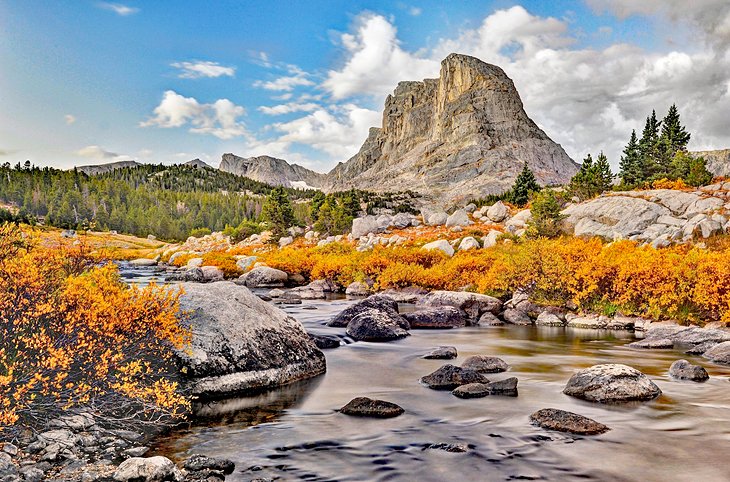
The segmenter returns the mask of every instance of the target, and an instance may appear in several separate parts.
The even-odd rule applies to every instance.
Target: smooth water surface
[[[306,302],[283,308],[301,321],[309,332],[341,336],[345,345],[327,352],[328,373],[314,379],[255,396],[207,405],[201,410],[212,417],[196,426],[176,432],[155,447],[155,452],[178,459],[195,452],[232,459],[237,469],[227,480],[248,481],[253,479],[370,481],[375,480],[433,481],[520,480],[574,480],[711,481],[730,480],[726,461],[730,453],[730,368],[713,365],[675,350],[639,351],[623,347],[635,338],[632,333],[555,328],[517,327],[474,327],[452,330],[415,330],[404,340],[387,343],[350,343],[342,328],[327,328],[324,323],[351,302],[337,300]],[[575,369],[608,362],[626,363],[648,374],[665,393],[655,401],[616,406],[587,403],[561,394],[566,382]],[[487,375],[492,381],[514,376],[519,377],[518,398],[496,396],[467,400],[419,385],[419,378],[447,363],[458,364],[475,353],[502,357],[512,368],[506,373]],[[536,410],[550,407],[573,411],[607,424],[613,430],[598,437],[579,437],[546,431],[530,425],[527,417]],[[407,412],[398,418],[383,420],[349,417],[334,411],[358,395],[380,398],[402,405]],[[705,365],[712,378],[706,383],[672,381],[666,374],[671,363],[680,357]],[[454,345],[460,356],[451,361],[421,359],[422,355],[440,345]],[[425,447],[437,443],[460,443],[469,445],[467,453],[453,453]]]

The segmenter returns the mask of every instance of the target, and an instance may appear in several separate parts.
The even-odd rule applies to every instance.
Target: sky
[[[529,116],[576,160],[603,150],[615,168],[632,129],[639,131],[653,108],[661,118],[675,102],[691,135],[691,150],[730,148],[730,1],[708,0],[456,1],[245,1],[127,0],[122,3],[87,0],[0,0],[0,162],[26,161],[63,168],[123,160],[170,163],[199,158],[215,166],[224,152],[246,156],[271,155],[323,172],[355,154],[372,126],[380,126],[384,99],[400,81],[438,77],[440,61],[452,52],[472,55],[503,68],[515,82]]]

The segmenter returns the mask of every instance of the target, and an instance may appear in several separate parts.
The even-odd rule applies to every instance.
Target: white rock
[[[197,267],[201,267],[203,263],[203,258],[198,257],[189,259],[186,265],[189,268]]]
[[[484,248],[495,246],[497,243],[498,238],[502,233],[497,230],[490,230],[487,235],[483,239],[483,244]]]
[[[247,271],[256,261],[257,260],[257,256],[245,256],[240,258],[239,258],[236,263],[237,267],[243,271]]]
[[[362,236],[372,233],[378,232],[379,228],[378,221],[374,216],[365,216],[365,217],[353,219],[352,228],[352,234],[354,238],[358,238]]]
[[[458,209],[446,219],[446,227],[461,226],[470,226],[471,222],[466,211],[462,209]]]
[[[471,203],[464,207],[464,210],[468,213],[473,213],[476,209],[477,208],[476,204],[472,203]]]
[[[138,457],[133,457],[122,462],[114,473],[113,479],[119,482],[161,482],[165,481],[180,482],[184,479],[183,475],[173,462],[165,457],[159,456],[146,458]]]
[[[498,201],[498,202],[494,204],[486,210],[486,215],[491,221],[496,222],[500,222],[507,218],[509,214],[509,209],[502,201]]]
[[[459,251],[467,251],[473,249],[478,249],[480,246],[479,242],[473,237],[464,237],[459,245]]]
[[[293,243],[294,240],[293,237],[289,236],[290,237],[282,237],[280,238],[278,243],[279,245],[279,247],[284,247],[289,245]]]
[[[454,252],[454,248],[451,246],[447,240],[438,240],[427,244],[422,247],[422,249],[430,251],[433,250],[439,250],[445,253],[449,257],[453,256]]]

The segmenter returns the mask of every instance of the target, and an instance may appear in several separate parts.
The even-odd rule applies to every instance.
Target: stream
[[[350,342],[342,328],[326,328],[325,322],[352,302],[344,299],[304,301],[302,305],[282,305],[283,309],[302,322],[308,332],[341,337],[342,347],[325,351],[328,367],[326,375],[254,396],[207,404],[199,409],[202,417],[192,426],[170,434],[153,447],[154,453],[177,460],[196,453],[231,459],[237,466],[229,481],[273,480],[348,481],[465,481],[480,480],[717,481],[730,480],[725,458],[730,454],[730,369],[675,350],[635,350],[623,346],[635,339],[634,333],[546,327],[471,327],[449,330],[413,330],[407,339],[386,343]],[[603,405],[577,400],[561,393],[573,371],[599,363],[626,363],[646,373],[664,392],[654,401],[619,405]],[[511,366],[508,372],[487,375],[491,381],[517,376],[519,397],[494,396],[466,400],[421,386],[418,379],[447,363],[460,364],[466,357],[478,354],[499,356]],[[547,431],[530,425],[528,415],[542,408],[558,408],[582,414],[609,426],[612,431],[596,437],[582,437]],[[396,402],[406,410],[403,416],[384,420],[349,417],[334,411],[359,395]],[[666,375],[672,362],[682,357],[704,366],[712,378],[704,383],[676,381]],[[454,345],[460,354],[456,360],[427,360],[420,357],[439,345]],[[429,447],[433,444],[467,444],[468,450],[460,454]]]

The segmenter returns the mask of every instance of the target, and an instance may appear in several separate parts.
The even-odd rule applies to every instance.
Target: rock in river
[[[464,327],[466,324],[464,317],[459,309],[449,306],[439,306],[441,307],[428,308],[412,312],[406,313],[402,315],[409,323],[412,329],[445,329],[459,327]]]
[[[288,279],[287,273],[283,271],[265,266],[259,266],[246,273],[239,278],[237,282],[251,288],[260,288],[267,287],[272,288],[284,286]]]
[[[398,314],[372,308],[368,308],[357,315],[348,323],[346,331],[349,336],[358,341],[369,341],[376,342],[389,341],[403,338],[409,335],[408,331],[409,327],[408,322]]]
[[[501,301],[496,298],[486,295],[468,292],[444,291],[432,291],[423,297],[419,302],[419,304],[432,307],[447,306],[452,306],[464,312],[472,322],[478,320],[483,313],[490,312],[494,314],[498,314],[502,307]]]
[[[161,482],[165,481],[180,482],[184,480],[183,475],[173,462],[165,457],[159,456],[146,458],[136,457],[130,458],[122,462],[114,473],[113,479],[118,482]]]
[[[459,386],[474,383],[489,383],[489,380],[480,373],[473,370],[461,368],[450,364],[447,364],[430,374],[421,378],[421,382],[432,389],[439,390],[452,390]]]
[[[179,361],[193,394],[205,398],[229,395],[281,385],[321,374],[326,370],[325,358],[298,321],[277,308],[261,300],[244,287],[226,281],[205,285],[194,283],[183,283],[184,294],[180,298],[181,309],[189,314],[184,321],[191,327],[193,334],[191,346],[178,352]]]
[[[226,459],[221,459],[197,454],[195,454],[186,459],[183,465],[186,470],[194,472],[199,472],[207,470],[217,471],[227,475],[232,473],[235,468],[234,462]]]
[[[452,346],[442,346],[433,350],[422,357],[422,358],[427,359],[453,359],[457,357],[457,349]]]
[[[551,408],[539,410],[530,416],[530,421],[534,424],[549,430],[553,430],[581,435],[595,435],[604,433],[611,429],[607,426],[584,416],[570,412]]]
[[[709,379],[709,376],[706,370],[702,366],[696,365],[692,365],[689,361],[681,359],[673,362],[669,370],[669,375],[674,378],[684,380],[699,381],[705,381]]]
[[[639,371],[629,366],[621,364],[601,364],[577,371],[569,380],[563,392],[567,395],[593,402],[605,403],[634,401],[654,399],[662,393],[658,386],[645,375]]]
[[[381,400],[372,399],[365,397],[357,397],[341,408],[340,412],[347,415],[356,416],[378,418],[391,418],[396,417],[404,413],[404,409],[396,404]]]
[[[375,309],[386,312],[392,317],[398,316],[398,303],[394,300],[387,296],[379,295],[374,295],[353,304],[341,312],[330,320],[327,325],[331,327],[346,327],[354,317],[369,309]]]
[[[453,390],[452,394],[460,398],[481,398],[490,395],[517,396],[517,386],[518,380],[515,376],[504,380],[485,383],[471,383],[460,386]]]
[[[725,364],[730,364],[730,341],[725,341],[714,346],[709,349],[703,353],[704,357],[716,363]]]
[[[509,369],[509,365],[501,359],[497,357],[479,355],[475,355],[467,358],[461,365],[462,368],[474,370],[483,373],[496,373],[503,372]]]

